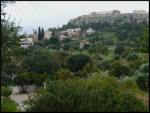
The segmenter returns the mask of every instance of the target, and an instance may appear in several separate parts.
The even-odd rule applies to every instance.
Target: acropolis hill
[[[87,24],[88,24],[92,22],[97,23],[100,21],[102,23],[106,21],[109,23],[113,23],[116,20],[120,20],[121,18],[122,22],[132,23],[136,23],[135,22],[139,23],[143,21],[147,21],[145,22],[149,23],[149,12],[147,12],[143,10],[133,10],[133,13],[122,13],[118,10],[111,10],[113,11],[108,11],[96,12],[92,12],[87,15],[83,15],[78,17],[74,19],[71,19],[70,22],[72,24],[79,25],[83,24],[84,21],[86,25]]]

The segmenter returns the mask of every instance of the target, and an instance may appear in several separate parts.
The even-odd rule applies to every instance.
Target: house
[[[28,47],[33,45],[33,39],[31,38],[27,38],[25,39],[21,39],[21,43],[20,41],[21,47],[23,47],[24,49],[28,48]]]
[[[89,35],[95,32],[96,31],[91,28],[90,28],[86,30],[86,34],[90,34]]]
[[[60,41],[61,41],[65,38],[66,38],[68,37],[64,35],[60,35],[62,36],[59,36]]]
[[[52,31],[45,31],[44,33],[44,37],[45,39],[49,39],[51,37],[52,33]]]

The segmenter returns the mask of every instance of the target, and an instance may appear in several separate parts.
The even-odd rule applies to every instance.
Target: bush
[[[38,74],[43,74],[45,72],[49,74],[51,74],[58,71],[60,69],[60,65],[52,56],[49,52],[49,51],[46,50],[46,51],[43,49],[39,50],[37,50],[27,56],[26,57],[21,63],[21,65],[20,63],[21,67],[29,72],[34,72]]]
[[[133,77],[134,79],[137,83],[140,89],[144,91],[148,91],[149,87],[149,63],[145,63],[147,64],[142,64],[140,67],[139,71],[136,70]]]
[[[71,48],[70,44],[64,44],[63,46],[63,50],[67,51]]]
[[[49,40],[50,44],[57,45],[59,45],[59,41],[60,41],[58,36],[52,36]]]
[[[102,58],[99,54],[95,54],[94,56],[94,60],[100,60],[101,62]]]
[[[122,58],[127,58],[127,57],[129,54],[129,52],[123,52],[121,55]]]
[[[132,53],[128,55],[127,60],[127,61],[131,61],[136,60],[138,59],[138,55],[133,53]]]
[[[12,81],[11,77],[6,74],[6,72],[2,72],[1,70],[1,85],[7,85],[11,83]]]
[[[104,60],[100,61],[97,65],[97,67],[104,71],[109,70],[111,66],[111,61],[107,60]]]
[[[47,39],[43,41],[43,44],[46,46],[50,45],[50,41],[51,40]]]
[[[122,86],[118,83],[116,78],[108,76],[96,76],[91,78],[83,80],[81,79],[67,80],[63,81],[63,80],[52,81],[48,80],[47,83],[46,91],[42,92],[36,96],[35,95],[35,99],[32,100],[32,105],[28,111],[33,112],[131,112],[148,111],[148,109],[140,99],[138,99],[132,91],[130,91],[122,89]]]
[[[140,89],[144,91],[148,91],[149,87],[149,73],[141,73],[138,71],[136,71],[134,75],[134,79],[137,83]]]
[[[66,69],[63,69],[59,70],[56,74],[57,78],[60,79],[64,80],[68,79],[72,79],[74,77],[74,73],[70,72],[71,71]]]
[[[124,46],[120,45],[117,45],[114,51],[115,54],[121,54],[125,51]]]
[[[109,71],[109,75],[112,75],[119,78],[119,77],[127,75],[128,76],[130,72],[130,68],[126,65],[122,65],[120,62],[116,61],[117,62],[114,62]]]
[[[130,61],[129,64],[130,67],[135,70],[139,70],[140,66],[141,66],[142,62],[141,60],[132,60],[134,61]]]
[[[64,38],[63,41],[63,43],[67,43],[71,42],[71,39],[69,38]]]
[[[14,101],[9,98],[1,98],[1,112],[21,112],[21,110],[17,108],[20,106]]]
[[[87,76],[89,73],[91,77],[91,74],[96,72],[100,73],[101,72],[97,67],[96,65],[92,65],[89,63],[88,63],[83,67],[85,68],[81,71],[80,69],[78,72],[78,76],[83,77],[87,77]]]
[[[1,86],[1,96],[5,98],[8,98],[12,93],[12,89],[11,88],[6,86],[4,87]]]
[[[114,40],[112,39],[106,39],[102,41],[104,45],[109,45],[110,46],[114,45]]]
[[[54,58],[54,59],[60,63],[62,68],[65,68],[66,67],[66,63],[70,55],[68,52],[60,51],[56,51],[51,54]]]
[[[142,73],[149,73],[149,63],[145,63],[147,64],[143,64],[140,66],[140,70],[138,70]]]
[[[69,71],[76,72],[83,69],[84,67],[88,62],[91,63],[91,61],[90,57],[84,54],[76,54],[78,55],[74,55],[69,58],[67,62],[67,68],[71,70]]]
[[[44,47],[44,44],[40,42],[34,42],[34,46],[37,46]]]
[[[120,55],[117,54],[114,56],[114,60],[119,60],[120,59]]]
[[[134,60],[132,61],[129,62],[130,69],[131,67],[130,75],[134,75],[135,70],[139,70],[140,67],[142,63],[142,60]]]

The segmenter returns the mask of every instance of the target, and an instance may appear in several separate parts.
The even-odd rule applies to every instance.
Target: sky
[[[10,13],[10,21],[13,21],[15,17],[16,18],[15,21],[17,23],[20,21],[20,26],[24,27],[21,33],[22,33],[26,32],[28,35],[33,33],[33,29],[37,29],[38,31],[38,27],[44,28],[44,31],[48,30],[48,28],[59,27],[57,26],[62,27],[63,24],[67,24],[68,23],[70,19],[76,18],[76,17],[89,14],[91,12],[98,12],[105,11],[118,10],[122,12],[120,13],[132,13],[134,9],[135,10],[144,10],[147,12],[149,12],[149,1],[15,1],[17,2],[13,5],[9,5],[3,10],[6,12],[7,12],[6,18],[8,18]]]

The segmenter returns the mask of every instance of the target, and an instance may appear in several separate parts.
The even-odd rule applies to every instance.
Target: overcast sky
[[[6,18],[8,18],[9,14],[11,14],[10,19],[10,20],[14,20],[14,18],[16,18],[15,22],[19,22],[20,18],[21,20],[20,24],[23,28],[22,34],[25,30],[27,33],[27,34],[31,34],[33,33],[33,29],[38,29],[39,26],[44,28],[44,30],[48,30],[48,28],[56,27],[57,29],[58,25],[60,28],[63,24],[67,24],[71,18],[72,19],[75,18],[79,16],[88,14],[91,12],[99,12],[103,11],[118,10],[122,12],[120,13],[132,13],[134,9],[135,10],[145,10],[147,13],[149,10],[149,2],[147,1],[22,1],[17,1],[15,5],[12,5],[5,8],[4,11],[7,12]]]

